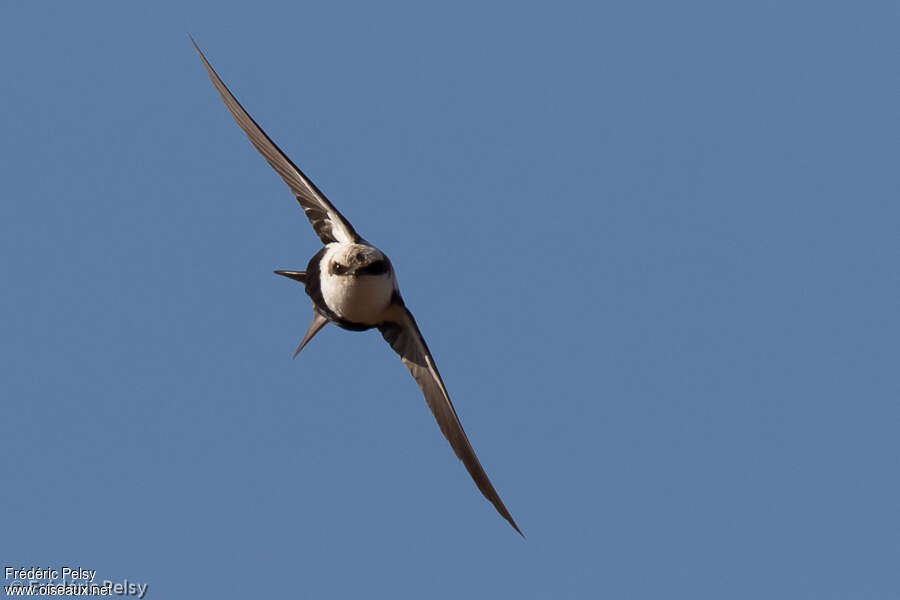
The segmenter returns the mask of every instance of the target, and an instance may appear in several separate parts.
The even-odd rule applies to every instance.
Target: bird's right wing
[[[420,332],[413,316],[401,302],[390,307],[393,314],[391,319],[378,327],[382,335],[401,358],[420,387],[440,429],[484,496],[493,504],[502,517],[506,519],[519,534],[524,536],[501,500],[480,463],[463,429],[429,350]]]
[[[334,242],[357,242],[361,239],[352,226],[312,182],[279,148],[246,111],[219,77],[192,37],[191,40],[201,59],[213,84],[220,94],[228,110],[254,146],[262,155],[268,163],[282,178],[294,194],[323,244]]]

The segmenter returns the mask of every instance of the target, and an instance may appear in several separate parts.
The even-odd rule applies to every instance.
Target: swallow
[[[323,246],[309,261],[305,270],[276,270],[275,273],[301,283],[312,302],[313,320],[295,352],[294,358],[329,322],[350,331],[362,331],[377,328],[408,369],[421,389],[442,433],[484,496],[520,535],[524,536],[490,481],[464,431],[433,358],[412,314],[406,306],[400,292],[392,263],[383,252],[360,236],[351,224],[304,173],[294,164],[253,119],[224,84],[195,41],[190,38],[213,84],[234,119],[256,149],[285,182],[298,201]]]

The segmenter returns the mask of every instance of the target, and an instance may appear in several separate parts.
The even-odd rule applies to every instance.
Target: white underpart
[[[320,262],[321,286],[322,296],[328,308],[343,319],[357,323],[375,325],[384,321],[384,313],[389,306],[395,287],[393,273],[388,273],[376,276],[360,276],[334,275],[329,273],[328,264],[334,255],[340,256],[349,250],[348,245],[334,244],[323,256]]]

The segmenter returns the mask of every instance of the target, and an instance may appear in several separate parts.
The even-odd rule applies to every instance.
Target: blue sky
[[[898,373],[900,277],[896,7],[893,3],[728,3],[689,1],[586,3],[168,3],[7,3],[0,24],[2,198],[0,202],[0,394],[3,417],[2,561],[4,565],[96,568],[99,578],[150,583],[148,597],[283,598],[894,598],[900,591],[900,377]],[[289,359],[312,314],[300,287],[270,271],[304,266],[319,244],[289,192],[231,121],[188,41],[189,30],[250,113],[369,239],[388,253],[481,461],[528,539],[521,540],[480,495],[444,441],[409,374],[378,334],[325,329],[295,362]]]

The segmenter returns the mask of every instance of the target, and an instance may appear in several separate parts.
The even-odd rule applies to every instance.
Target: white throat
[[[348,321],[370,325],[376,325],[384,321],[384,313],[390,304],[396,285],[392,271],[378,275],[338,275],[330,273],[328,266],[333,256],[344,251],[341,244],[335,244],[325,252],[320,260],[321,293],[327,307],[339,317]]]

